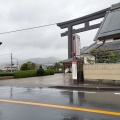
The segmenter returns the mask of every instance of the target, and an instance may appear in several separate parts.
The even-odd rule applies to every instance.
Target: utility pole
[[[17,60],[17,71],[18,69],[18,58]]]
[[[11,73],[12,71],[12,52],[11,54]]]

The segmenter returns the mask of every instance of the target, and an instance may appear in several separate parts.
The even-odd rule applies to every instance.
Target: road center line
[[[120,116],[120,112],[114,112],[110,111],[98,110],[92,109],[82,108],[67,106],[58,105],[50,104],[46,104],[34,102],[30,102],[20,101],[14,100],[0,99],[0,102],[14,103],[19,104],[31,105],[36,106],[49,107],[63,109],[71,110],[78,111],[90,112],[94,113],[105,114],[109,115]]]

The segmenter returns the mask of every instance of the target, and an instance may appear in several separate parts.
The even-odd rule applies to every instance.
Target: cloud
[[[48,24],[53,23],[57,23],[80,17],[103,9],[109,7],[113,4],[119,2],[119,0],[111,0],[107,1],[103,0],[99,1],[100,0],[81,0],[83,1],[77,0],[73,1],[73,0],[34,0],[36,1],[30,0],[16,0],[18,1],[12,0],[1,0],[0,3],[0,33],[3,32],[26,28],[31,27]],[[67,58],[68,39],[66,35],[66,37],[61,37],[60,34],[65,31],[66,31],[66,29],[61,30],[57,25],[53,26],[47,27],[37,29],[20,32],[8,34],[0,35],[0,39],[3,43],[0,47],[0,54],[11,53],[11,52],[15,55],[13,56],[22,59],[23,59],[35,57],[41,57],[54,56],[63,59]],[[81,36],[81,46],[87,46],[93,43],[93,39],[97,31],[97,30],[81,33],[78,34]]]

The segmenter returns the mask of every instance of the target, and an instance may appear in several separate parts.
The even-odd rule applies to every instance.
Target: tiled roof
[[[72,62],[73,60],[73,58],[71,58],[64,60],[60,61],[60,63]]]
[[[88,47],[84,47],[87,49],[82,48],[81,53],[81,54],[85,54],[89,53],[89,51],[93,49],[94,47],[95,49],[96,44],[97,46],[96,42],[92,44]]]
[[[97,39],[102,40],[114,38],[116,38],[120,37],[120,3],[114,5],[112,5],[111,9],[107,12],[105,17],[101,25],[95,38],[95,40],[99,40]]]
[[[89,47],[87,46],[85,47],[84,47],[79,51],[82,53]]]
[[[73,58],[68,58],[70,59],[63,60],[58,63],[71,63],[73,60]],[[75,60],[78,61],[78,59]]]
[[[111,42],[106,42],[101,46],[101,44],[97,44],[97,42],[94,43],[88,47],[81,54],[88,54],[92,49],[97,48],[99,47],[100,49],[106,49],[107,51],[119,51],[120,50],[120,40],[115,40]],[[100,46],[100,47],[99,46]]]

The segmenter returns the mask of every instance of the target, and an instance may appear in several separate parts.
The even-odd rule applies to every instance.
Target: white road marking
[[[116,95],[120,95],[120,93],[113,93]]]
[[[95,92],[83,92],[86,93],[97,93]]]

